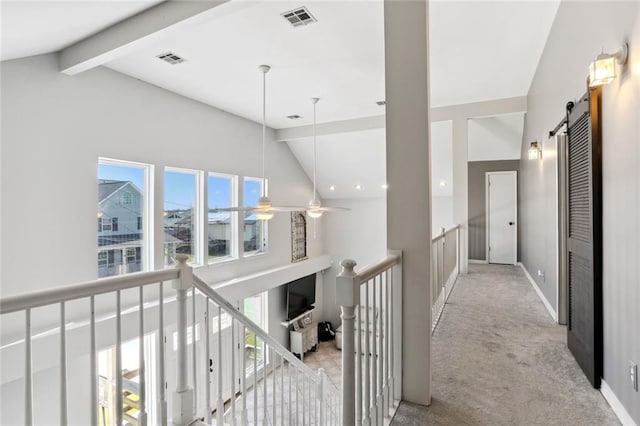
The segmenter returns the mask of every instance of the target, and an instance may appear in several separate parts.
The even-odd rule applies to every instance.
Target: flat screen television
[[[287,319],[290,320],[302,314],[311,309],[315,301],[316,274],[312,274],[291,282],[287,284]]]

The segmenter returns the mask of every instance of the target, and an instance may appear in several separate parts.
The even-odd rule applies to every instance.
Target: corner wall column
[[[386,122],[386,163],[389,188],[387,192],[387,244],[389,249],[403,250],[402,341],[402,400],[425,405],[430,404],[431,370],[431,302],[430,298],[431,254],[431,210],[429,105],[428,32],[428,0],[408,1],[385,0],[384,5],[385,44]]]

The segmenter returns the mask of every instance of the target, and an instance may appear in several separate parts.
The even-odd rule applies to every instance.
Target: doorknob
[[[511,226],[514,225],[514,222],[510,221],[512,222],[509,222],[510,227]]]

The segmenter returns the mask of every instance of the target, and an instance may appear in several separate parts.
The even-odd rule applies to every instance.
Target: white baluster
[[[90,424],[94,425],[98,425],[98,385],[97,380],[98,374],[96,356],[96,345],[95,326],[96,328],[95,319],[95,296],[91,296],[90,299],[90,383],[90,391],[91,411]]]
[[[293,410],[292,389],[292,375],[291,364],[288,364],[288,376],[289,380],[288,393],[288,403],[289,421],[289,425],[293,425]]]
[[[166,426],[168,421],[167,416],[166,388],[165,383],[165,345],[164,322],[164,299],[163,282],[159,282],[159,325],[158,346],[157,350],[158,354],[158,399],[159,419],[161,426]]]
[[[383,393],[384,371],[384,363],[385,359],[384,348],[384,344],[383,339],[387,337],[384,333],[384,328],[383,319],[384,315],[383,302],[383,288],[382,273],[377,276],[378,294],[379,295],[378,302],[378,310],[377,308],[379,324],[378,329],[378,358],[377,362],[378,368],[378,380],[377,399],[376,403],[378,414],[378,421],[381,425],[384,419],[383,404]]]
[[[370,352],[371,350],[371,410],[372,424],[378,425],[377,408],[377,390],[378,386],[377,367],[378,356],[377,355],[377,320],[376,316],[377,310],[376,285],[377,281],[375,276],[370,282],[371,283],[372,301],[372,310],[371,314],[372,332],[371,339],[372,337]]]
[[[197,374],[197,365],[196,358],[197,354],[196,343],[196,290],[195,286],[192,287],[191,296],[192,307],[191,310],[191,328],[192,342],[191,346],[192,364],[192,377],[193,399],[193,413],[197,415],[198,411],[198,397]]]
[[[394,341],[395,324],[394,309],[394,270],[392,269],[390,274],[389,293],[389,331],[390,329],[389,338],[389,346],[390,350],[389,357],[390,374],[389,385],[390,388],[389,409],[393,408],[395,404],[395,373],[394,354],[395,350]]]
[[[217,361],[218,368],[218,372],[217,389],[218,393],[217,408],[217,425],[223,425],[224,410],[223,389],[222,365],[223,361],[222,356],[222,311],[220,306],[218,306],[218,339],[218,363]]]
[[[280,385],[281,383],[280,390],[280,404],[281,420],[280,422],[281,426],[285,425],[284,424],[285,419],[284,402],[284,357],[280,355],[280,370],[281,376]]]
[[[144,295],[143,286],[139,286],[139,291],[139,408],[139,416],[138,421],[140,426],[146,426],[147,422],[146,401],[146,366],[144,352]]]
[[[206,415],[205,417],[207,424],[211,424],[212,417],[211,396],[211,375],[212,365],[210,364],[212,360],[210,350],[210,336],[211,330],[210,303],[208,297],[205,297],[205,346],[206,350],[205,373],[205,402],[204,407],[206,411]]]
[[[390,331],[389,326],[389,274],[390,270],[386,270],[384,277],[384,320],[384,367],[383,376],[384,380],[383,401],[384,416],[389,417],[389,335]]]
[[[356,394],[355,392],[356,399],[355,403],[356,409],[356,425],[362,425],[363,401],[363,371],[362,336],[363,334],[362,308],[356,308],[356,338],[357,340],[355,353],[356,359],[355,384],[356,388]],[[356,286],[359,287],[353,291],[357,291],[359,296],[362,294],[362,286]]]
[[[318,369],[318,374],[320,381],[318,385],[319,413],[319,426],[325,426],[325,408],[324,406],[325,402],[324,398],[325,376],[323,367]]]
[[[116,376],[116,402],[115,406],[116,416],[116,424],[121,425],[123,421],[123,396],[122,373],[122,335],[121,312],[121,292],[118,290],[116,293],[116,366],[115,372]]]
[[[66,325],[65,302],[61,302],[60,305],[60,424],[65,426],[68,422],[67,407],[67,376],[66,343]]]
[[[272,425],[275,426],[277,418],[277,409],[276,386],[276,380],[277,376],[276,371],[276,355],[275,350],[271,349],[272,359],[272,363],[271,361],[272,369],[272,374],[271,372],[272,380],[272,397],[273,401],[272,408]]]
[[[354,321],[355,317],[354,312],[359,303],[359,285],[354,269],[356,262],[352,260],[344,260],[341,262],[342,270],[336,278],[336,300],[340,305],[341,309],[342,327],[342,362],[343,366],[342,371],[342,405],[343,409],[342,420],[342,424],[352,426],[355,422],[355,405],[360,403],[360,401],[354,401],[355,389],[354,340]]]
[[[25,425],[29,426],[33,426],[33,417],[32,408],[33,404],[32,387],[32,352],[31,329],[31,309],[26,309],[25,312],[25,407],[24,405],[25,413]]]
[[[236,357],[239,351],[237,351],[236,334],[236,321],[232,317],[231,322],[231,390],[230,401],[231,409],[232,425],[236,425],[237,422],[236,417]]]
[[[298,424],[301,424],[300,400],[299,383],[299,375],[297,367],[295,370],[295,383],[296,389],[295,387],[296,405],[296,417]]]
[[[247,425],[248,420],[247,413],[247,399],[246,376],[246,350],[245,345],[246,333],[246,329],[243,324],[241,327],[241,333],[240,337],[241,341],[240,345],[241,357],[241,377],[240,375],[241,383],[242,406],[242,410],[241,417],[242,425]]]
[[[370,381],[371,377],[370,360],[370,353],[371,349],[370,342],[370,328],[369,324],[370,318],[369,289],[369,283],[368,281],[364,284],[365,292],[365,339],[364,350],[365,348],[364,357],[364,389],[363,394],[364,398],[363,419],[363,424],[367,426],[371,424],[370,414],[371,410],[371,392]]]
[[[257,368],[257,349],[258,351],[257,342],[257,335],[253,334],[254,339],[253,364],[253,394],[254,398],[253,411],[254,426],[258,426],[258,392],[257,379],[258,375]]]
[[[268,425],[267,406],[267,347],[265,342],[262,342],[262,348],[263,348],[262,352],[263,356],[262,361],[263,385],[263,425]]]

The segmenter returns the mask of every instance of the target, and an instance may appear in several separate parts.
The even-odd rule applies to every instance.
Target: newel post
[[[183,426],[189,424],[193,421],[193,389],[188,385],[187,360],[187,298],[188,291],[193,284],[193,274],[192,269],[186,262],[188,257],[185,255],[178,255],[176,268],[180,270],[179,278],[173,282],[173,287],[177,293],[177,340],[176,389],[173,395],[173,418],[172,423],[177,426]]]
[[[354,270],[357,262],[348,259],[341,262],[342,269],[336,278],[336,301],[340,306],[341,310],[342,330],[342,424],[346,426],[351,426],[355,424],[355,406],[356,402],[355,397],[355,335],[354,331],[355,319],[355,310],[359,303],[359,295],[360,295],[358,278]]]

